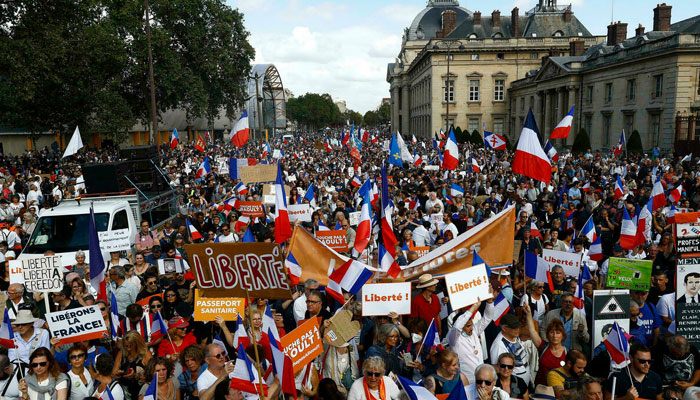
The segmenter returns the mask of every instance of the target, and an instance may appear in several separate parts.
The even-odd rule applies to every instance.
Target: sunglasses
[[[652,359],[636,359],[637,361],[638,362],[642,364],[650,364],[652,363]]]
[[[511,365],[499,364],[499,367],[502,369],[514,369],[514,365]]]
[[[162,304],[154,304],[149,308],[156,309],[160,309],[162,308]]]
[[[29,365],[33,368],[41,367],[45,367],[48,363],[47,361],[43,361],[45,362],[32,363]]]
[[[378,372],[373,372],[367,371],[366,374],[369,377],[381,377],[382,375],[382,373]]]
[[[166,294],[165,297],[176,297],[176,294]]]
[[[100,311],[104,311],[107,309],[104,307],[100,307]]]
[[[221,359],[225,358],[225,354],[223,353],[219,353],[215,355],[211,355],[211,357],[213,357],[217,359]]]
[[[488,386],[490,386],[493,382],[490,380],[476,379],[476,383],[477,385],[486,384]]]
[[[72,360],[82,358],[86,356],[86,353],[81,353],[77,354],[73,354],[69,356],[69,359]]]
[[[321,303],[321,301],[306,300],[306,303],[309,304],[309,303],[314,304]]]

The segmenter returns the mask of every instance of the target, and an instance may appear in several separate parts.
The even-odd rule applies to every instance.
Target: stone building
[[[542,56],[568,55],[570,48],[569,42],[575,37],[587,47],[604,41],[604,37],[594,37],[574,15],[570,6],[558,6],[556,0],[540,0],[538,5],[522,15],[517,7],[503,17],[498,9],[488,15],[460,7],[458,0],[429,0],[425,9],[421,11],[404,31],[401,49],[394,63],[388,64],[386,80],[390,83],[392,131],[398,130],[407,135],[430,136],[441,128],[452,125],[472,131],[486,125],[487,129],[500,134],[513,131],[508,117],[509,89],[511,82],[524,78],[527,72],[540,66]]]
[[[617,22],[609,25],[606,41],[589,47],[585,42],[577,40],[571,41],[569,55],[544,58],[540,67],[527,73],[525,78],[513,82],[508,92],[510,125],[516,127],[508,132],[514,140],[517,136],[529,109],[532,109],[543,140],[572,106],[576,106],[570,138],[553,141],[556,146],[572,145],[577,132],[582,126],[589,134],[593,149],[613,147],[618,141],[623,128],[628,139],[635,129],[640,135],[643,146],[646,150],[658,145],[662,150],[670,150],[677,140],[700,140],[700,131],[691,116],[700,110],[700,15],[671,25],[671,6],[662,4],[654,8],[653,30],[648,32],[640,24],[628,39],[627,23]]]

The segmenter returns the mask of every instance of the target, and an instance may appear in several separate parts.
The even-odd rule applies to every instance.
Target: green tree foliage
[[[378,112],[369,110],[365,113],[363,117],[364,122],[367,126],[372,127],[379,125],[380,121],[379,115]]]
[[[340,123],[345,124],[343,117],[338,108],[334,103],[330,95],[326,94],[307,93],[299,97],[288,100],[286,110],[288,118],[296,122],[301,126],[314,130],[319,129],[334,124]]]
[[[626,147],[628,152],[642,153],[644,152],[643,147],[642,141],[639,132],[635,129],[630,136],[627,143],[627,147]]]
[[[35,133],[51,129],[71,133],[77,124],[83,132],[99,131],[119,142],[135,122],[147,122],[150,118],[150,94],[143,0],[17,0],[6,4],[0,13],[0,23],[5,28],[0,35],[0,64],[3,74],[0,84],[0,118],[10,127],[23,128]],[[249,34],[244,30],[242,14],[226,5],[223,0],[170,0],[166,2],[151,2],[151,32],[157,107],[159,113],[175,108],[185,108],[188,120],[206,116],[213,122],[212,116],[223,108],[229,116],[245,101],[244,83],[250,72],[254,51],[247,40]]]
[[[483,145],[483,138],[481,134],[478,130],[474,129],[472,133],[470,139],[471,143],[476,146],[478,147],[482,147]]]
[[[391,115],[391,105],[387,102],[388,103],[384,103],[378,108],[377,113],[381,124],[386,124],[390,123]]]
[[[591,148],[589,136],[585,129],[581,128],[576,136],[576,137],[572,146],[572,153],[576,154],[577,153],[584,153]]]
[[[347,122],[348,121],[352,124],[353,124],[357,127],[359,127],[363,122],[363,116],[359,113],[355,111],[351,110],[347,110],[346,112],[342,114],[342,116],[343,120]]]

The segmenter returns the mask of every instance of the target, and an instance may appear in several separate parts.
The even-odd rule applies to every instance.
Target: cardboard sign
[[[272,184],[264,184],[263,187],[263,195],[270,195],[275,196],[276,194],[276,185]],[[285,192],[288,203],[291,190],[291,187],[287,185],[284,185]]]
[[[208,297],[202,297],[198,289],[195,289],[194,316],[195,321],[214,321],[216,316],[220,316],[227,321],[233,321],[237,320],[237,314],[245,315],[245,298],[225,297],[210,298]]]
[[[323,345],[321,339],[318,321],[316,318],[311,318],[292,331],[281,337],[280,340],[284,353],[291,358],[293,365],[293,369],[295,374],[308,364],[315,358],[323,352]]]
[[[263,198],[262,203],[268,205],[275,205],[276,203],[276,196],[274,195],[263,195]]]
[[[329,326],[325,331],[324,338],[334,346],[339,346],[348,342],[355,337],[360,330],[360,325],[358,321],[352,321],[353,314],[348,310],[342,310],[329,319]]]
[[[291,224],[297,221],[306,222],[311,222],[311,210],[309,204],[291,204],[287,206],[287,211],[289,218]]]
[[[443,220],[443,214],[441,213],[434,213],[430,215],[430,223],[435,225],[439,225]]]
[[[254,217],[265,218],[265,213],[263,204],[259,201],[240,201],[238,204],[238,210],[242,215],[247,216],[252,218]]]
[[[278,168],[276,164],[260,164],[252,166],[239,166],[238,170],[241,181],[245,184],[253,183],[272,182],[276,181]]]
[[[418,255],[419,258],[424,256],[430,252],[430,246],[420,246],[418,247],[409,247],[409,251],[415,251]]]
[[[543,259],[549,263],[550,269],[557,265],[561,266],[567,276],[578,277],[581,265],[582,254],[578,253],[572,253],[547,249],[543,249]]]
[[[129,234],[129,229],[121,229],[112,231],[98,232],[99,241],[100,249],[104,252],[109,252],[126,250],[130,250],[131,246]]]
[[[456,272],[445,275],[445,280],[451,305],[454,310],[469,306],[480,300],[486,300],[493,297],[489,290],[489,281],[484,264],[479,264]]]
[[[352,226],[356,226],[359,224],[361,216],[361,211],[357,211],[355,212],[350,212],[349,215],[349,224]]]
[[[48,323],[50,332],[52,337],[56,337],[60,339],[59,344],[65,344],[105,337],[104,336],[108,335],[106,326],[98,305],[89,306],[46,314],[46,319]]]
[[[591,348],[593,350],[605,339],[610,331],[615,321],[627,332],[629,332],[630,297],[629,290],[594,290],[592,309],[593,311],[593,326],[590,333],[592,337]],[[572,326],[572,330],[577,328]]]
[[[387,315],[391,312],[395,312],[400,315],[410,314],[411,310],[411,282],[403,282],[401,283],[383,283],[365,284],[362,288],[362,316],[368,316]]]
[[[316,150],[323,151],[325,150],[325,143],[320,140],[316,140],[313,145]]]
[[[650,286],[653,261],[649,260],[641,260],[621,258],[614,257],[610,257],[608,266],[607,283],[608,287],[636,290],[649,290]]]
[[[136,302],[135,304],[141,305],[144,311],[144,315],[148,313],[150,309],[149,305],[151,298],[155,297],[159,297],[162,301],[163,297],[163,293],[159,293],[151,296],[149,296],[143,299]]]
[[[316,233],[316,238],[321,242],[325,244],[332,249],[339,252],[344,252],[348,251],[347,242],[346,231],[341,229],[342,230],[318,231]]]
[[[21,260],[21,270],[23,283],[27,292],[60,292],[63,288],[63,269],[60,256],[41,256]]]
[[[205,243],[203,244],[190,244],[185,247],[190,260],[190,265],[204,297],[261,297],[271,299],[288,299],[290,295],[290,287],[284,261],[284,257],[277,245],[273,243]]]

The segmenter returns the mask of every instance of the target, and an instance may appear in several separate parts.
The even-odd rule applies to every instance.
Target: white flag
[[[68,145],[65,150],[64,154],[62,158],[76,154],[83,146],[82,140],[80,135],[79,128],[76,126],[74,133]]]

